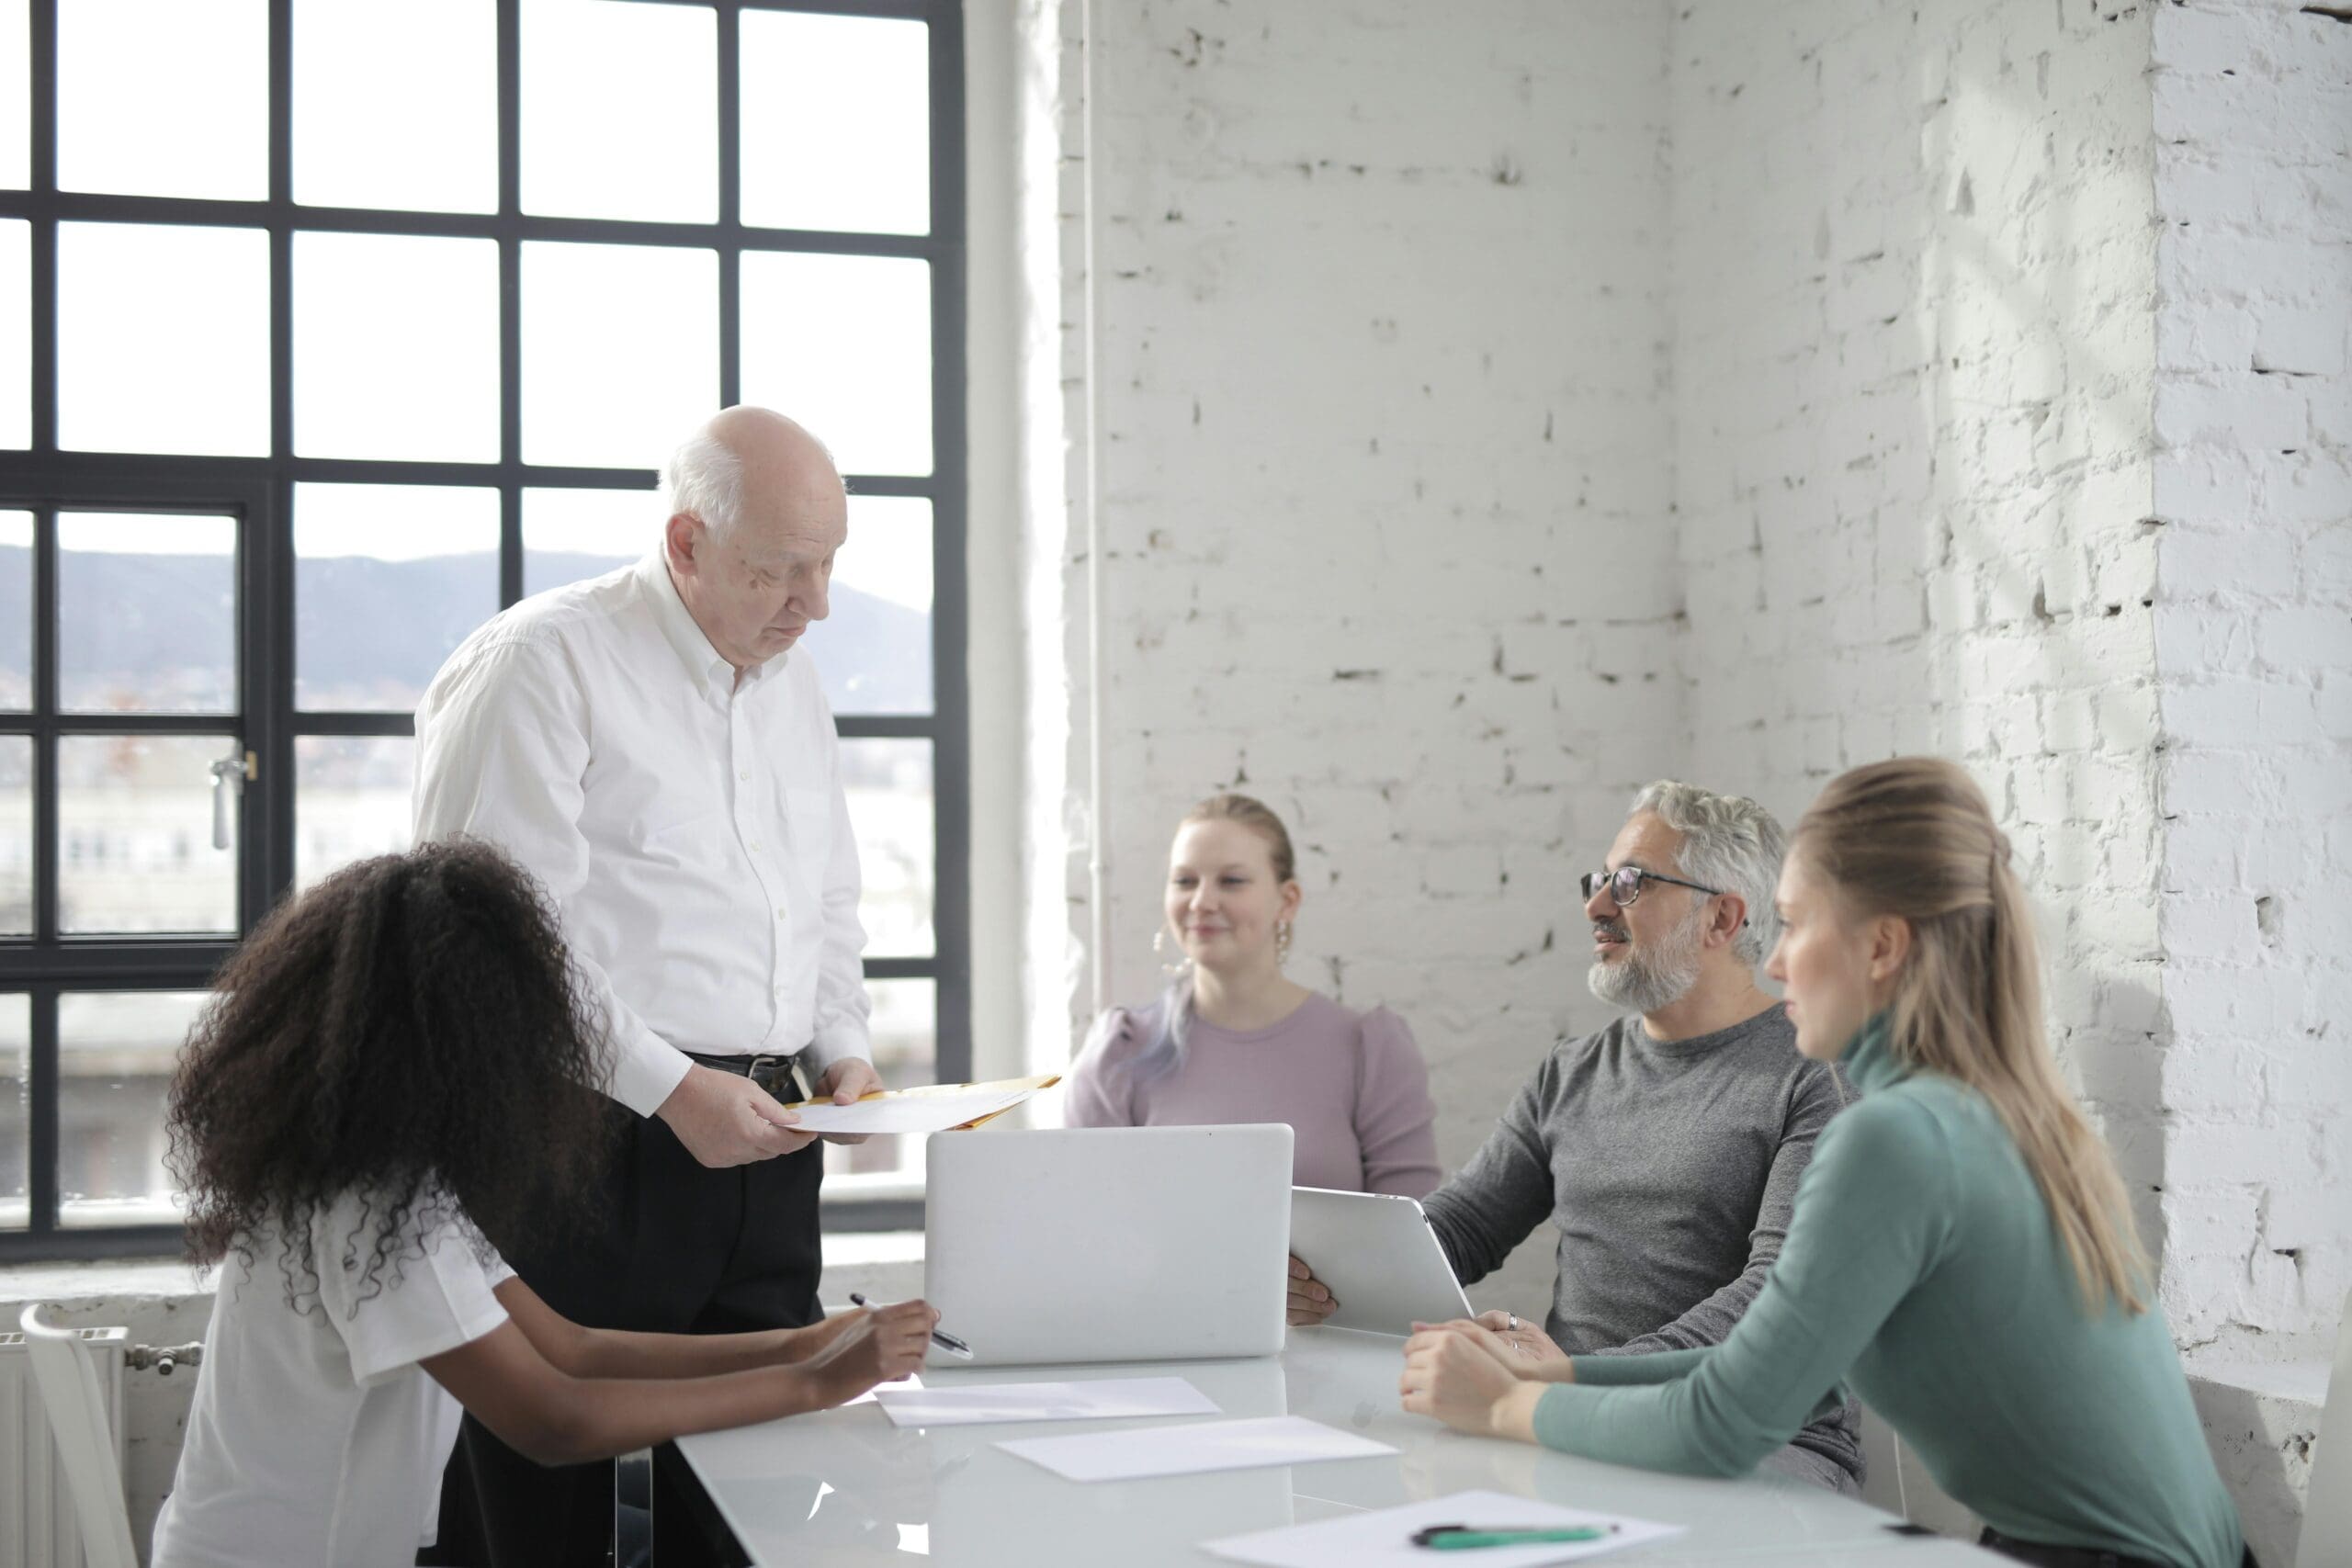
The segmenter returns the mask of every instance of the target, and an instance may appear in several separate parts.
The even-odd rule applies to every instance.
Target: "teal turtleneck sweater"
[[[1547,1390],[1534,1414],[1538,1441],[1566,1452],[1683,1473],[1742,1474],[1836,1401],[1843,1379],[1905,1438],[1942,1487],[1999,1531],[2021,1540],[2110,1551],[2189,1568],[2236,1568],[2242,1553],[2239,1522],[2209,1452],[2161,1310],[2088,1312],[2040,1190],[1998,1116],[1978,1093],[1940,1075],[1911,1072],[1894,1058],[1881,1018],[1847,1047],[1845,1068],[1862,1096],[1825,1129],[1799,1188],[1784,1247],[1756,1300],[1722,1345],[1642,1356],[1575,1358],[1575,1382]]]

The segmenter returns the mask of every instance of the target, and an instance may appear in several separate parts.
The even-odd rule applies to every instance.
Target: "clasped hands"
[[[1406,1410],[1434,1416],[1464,1431],[1532,1440],[1532,1409],[1545,1383],[1573,1382],[1573,1360],[1536,1325],[1507,1312],[1493,1311],[1438,1325],[1417,1323],[1406,1347],[1406,1365],[1398,1385]],[[1340,1305],[1306,1263],[1294,1255],[1288,1260],[1287,1323],[1295,1325],[1319,1325]]]
[[[1543,1331],[1508,1313],[1487,1312],[1474,1319],[1459,1319],[1438,1325],[1417,1323],[1407,1343],[1399,1390],[1405,1410],[1432,1416],[1464,1432],[1533,1441],[1533,1412],[1546,1383],[1574,1382],[1573,1361]]]

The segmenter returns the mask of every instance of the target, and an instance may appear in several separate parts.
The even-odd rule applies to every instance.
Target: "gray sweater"
[[[1759,1291],[1785,1237],[1798,1185],[1818,1133],[1852,1095],[1831,1067],[1802,1057],[1783,1010],[1776,1006],[1731,1028],[1678,1042],[1652,1041],[1638,1017],[1623,1017],[1592,1035],[1559,1043],[1515,1097],[1490,1136],[1460,1173],[1424,1202],[1451,1265],[1465,1284],[1485,1277],[1545,1220],[1558,1229],[1557,1278],[1546,1331],[1569,1354],[1645,1353],[1721,1344]],[[1800,1431],[1793,1441],[1860,1476],[1861,1469],[1855,1408],[1851,1404]]]

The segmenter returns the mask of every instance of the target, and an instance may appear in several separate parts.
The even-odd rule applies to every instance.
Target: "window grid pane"
[[[26,712],[32,707],[33,598],[32,577],[34,520],[31,512],[0,510],[0,710]]]
[[[0,189],[28,189],[30,185],[30,105],[29,0],[0,0]],[[6,106],[21,106],[10,111]]]
[[[651,491],[533,488],[523,491],[524,592],[526,596],[629,566],[657,547],[665,513],[660,495]]]
[[[642,5],[622,0],[523,0],[521,21],[521,204],[525,212],[554,216],[709,223],[718,215],[716,85],[716,9],[698,6]]]
[[[526,243],[522,247],[523,456],[533,464],[653,468],[716,406],[718,393],[718,258],[716,251],[624,245]]]
[[[293,237],[293,395],[296,451],[306,457],[491,462],[499,458],[498,254],[493,241],[390,235],[299,232]]]
[[[846,799],[858,850],[862,881],[860,917],[867,937],[866,953],[873,957],[929,957],[934,951],[935,865],[933,765],[930,740],[860,739],[841,741],[841,768]]]
[[[57,516],[60,704],[69,713],[227,714],[237,709],[236,522],[226,515],[68,513]]]
[[[499,494],[487,487],[307,484],[295,485],[293,523],[296,560],[296,707],[307,711],[412,711],[439,666],[465,637],[498,610]]]
[[[58,6],[58,184],[61,189],[158,197],[254,200],[267,197],[267,9],[265,0],[71,0]]]
[[[933,509],[923,498],[854,496],[850,500],[848,540],[836,558],[828,619],[809,634],[830,705],[837,715],[902,715],[932,712],[932,644]]]
[[[866,987],[872,1006],[870,1021],[874,1063],[886,1086],[897,1089],[937,1081],[937,983],[930,979],[868,980]],[[925,1136],[893,1135],[870,1138],[861,1145],[824,1145],[826,1177],[891,1178],[895,1183],[919,1183],[924,1175]]]
[[[490,214],[497,209],[495,40],[493,8],[470,0],[297,0],[293,14],[292,195],[299,204]],[[416,113],[418,104],[431,104],[431,113]]]
[[[930,230],[929,27],[923,22],[746,9],[741,16],[741,151],[742,221],[770,228],[921,234]]]
[[[418,545],[416,516],[383,513],[303,538],[304,493],[379,487],[290,483],[281,462],[256,481],[212,458],[296,452],[304,457],[649,469],[718,398],[718,323],[734,319],[741,400],[778,402],[820,428],[851,473],[932,473],[930,262],[910,257],[738,251],[722,309],[718,253],[686,244],[593,246],[496,220],[503,241],[187,225],[149,195],[264,198],[273,126],[300,203],[412,213],[495,213],[496,91],[492,14],[480,0],[292,0],[292,94],[270,104],[268,0],[78,0],[60,7],[60,187],[116,192],[100,220],[65,215],[57,226],[55,388],[36,392],[31,373],[31,224],[0,219],[0,446],[28,451],[36,423],[64,451],[132,454],[130,496],[163,507],[227,503],[247,513],[202,588],[178,606],[231,627],[227,653],[163,661],[55,639],[54,708],[33,709],[32,650],[10,649],[8,605],[32,606],[32,513],[0,510],[0,711],[28,714],[35,736],[0,736],[0,936],[33,928],[33,759],[54,756],[56,878],[28,982],[81,984],[55,1000],[62,1073],[42,1098],[62,1111],[58,1168],[29,1179],[29,997],[0,994],[0,1231],[28,1226],[32,1188],[57,1195],[41,1231],[177,1223],[155,1134],[172,1054],[202,997],[194,969],[176,940],[235,936],[242,883],[266,902],[358,857],[404,846],[415,742],[403,736],[309,734],[284,710],[251,802],[214,794],[213,766],[242,752],[240,733],[162,733],[150,714],[241,727],[243,680],[303,711],[405,716],[439,650],[375,660],[393,672],[372,695],[321,685],[317,571],[479,557],[494,587],[477,613],[451,592],[435,604],[469,626],[496,608],[497,547]],[[930,50],[956,79],[959,28],[920,23],[752,11],[740,16],[744,48],[730,130],[743,162],[745,220],[755,226],[920,235],[931,229],[933,137]],[[523,210],[699,224],[718,217],[716,18],[709,7],[522,0]],[[894,1085],[935,1078],[942,1043],[935,928],[934,741],[870,740],[857,829],[873,841],[876,957],[924,976],[874,981],[876,1055]],[[842,571],[823,668],[840,714],[930,715],[932,502],[858,495],[853,525],[876,545]],[[531,252],[695,254],[708,278],[609,280],[509,363],[526,414],[520,447],[499,450],[499,244]],[[639,559],[656,544],[662,506],[649,491],[479,491],[522,534],[524,592]],[[752,85],[797,75],[838,91],[825,186],[767,153],[809,138]],[[135,113],[92,130],[107,96],[156,108],[193,95],[211,116],[177,146],[141,145]],[[416,137],[371,137],[370,84],[401,79],[407,101],[435,72],[435,124]],[[40,965],[56,941],[140,934],[99,979]],[[0,0],[0,106],[29,73],[26,0]],[[275,629],[276,604],[240,605],[242,541],[258,582],[293,581],[297,627]],[[73,28],[101,13],[143,34],[82,70]],[[565,336],[633,339],[665,372],[633,378]],[[30,184],[28,128],[0,122],[0,188]],[[274,384],[269,348],[273,288],[295,314],[291,376]],[[77,559],[101,553],[60,537],[54,609],[70,627]],[[565,421],[530,407],[532,376],[588,389]],[[865,345],[835,387],[809,370],[831,335]],[[70,511],[87,465],[22,470]],[[858,1170],[921,1172],[919,1141],[858,1156]],[[172,1028],[99,1027],[176,995],[185,1008]],[[475,245],[493,259],[470,270],[413,263],[420,249]],[[132,715],[120,733],[59,732],[58,712]],[[337,281],[320,255],[374,245],[394,246]],[[374,610],[345,617],[342,640],[389,630]],[[244,73],[256,84],[225,114],[210,96]],[[842,53],[815,69],[807,40],[831,29]],[[418,472],[454,503],[469,474]],[[532,331],[527,282],[509,330]],[[797,51],[760,51],[806,22]],[[961,212],[945,209],[942,241],[956,242]],[[301,637],[291,673],[269,666]]]
[[[60,1224],[68,1229],[176,1223],[184,1210],[165,1166],[164,1103],[180,1047],[207,998],[202,991],[64,993],[58,998]]]
[[[237,930],[237,817],[232,811],[225,821],[227,847],[216,848],[212,762],[234,755],[239,746],[230,736],[62,736],[58,745],[59,886],[61,929],[68,934],[232,933]]]
[[[355,738],[304,736],[296,739],[296,888],[308,888],[347,864],[371,855],[403,852],[413,842],[411,804],[416,743],[409,737]]]
[[[30,446],[32,416],[30,223],[20,220],[0,221],[0,448],[25,448]]]
[[[22,993],[0,995],[0,1231],[22,1231],[29,1223],[30,1173],[30,997]]]
[[[0,736],[0,936],[29,936],[35,931],[35,887],[33,818],[33,739],[28,736]]]
[[[930,264],[920,259],[754,251],[741,257],[741,359],[744,400],[806,419],[824,436],[843,473],[925,476],[933,468]]]
[[[58,230],[58,442],[65,449],[240,457],[267,456],[270,447],[269,237],[265,230],[66,221]]]

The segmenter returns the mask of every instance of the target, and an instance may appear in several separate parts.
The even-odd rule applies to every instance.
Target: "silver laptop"
[[[1283,1347],[1293,1133],[1286,1124],[1190,1127],[950,1132],[927,1141],[925,1296],[941,1313],[940,1327],[972,1348],[970,1362],[931,1353],[939,1366],[1205,1359],[1273,1355]]]

